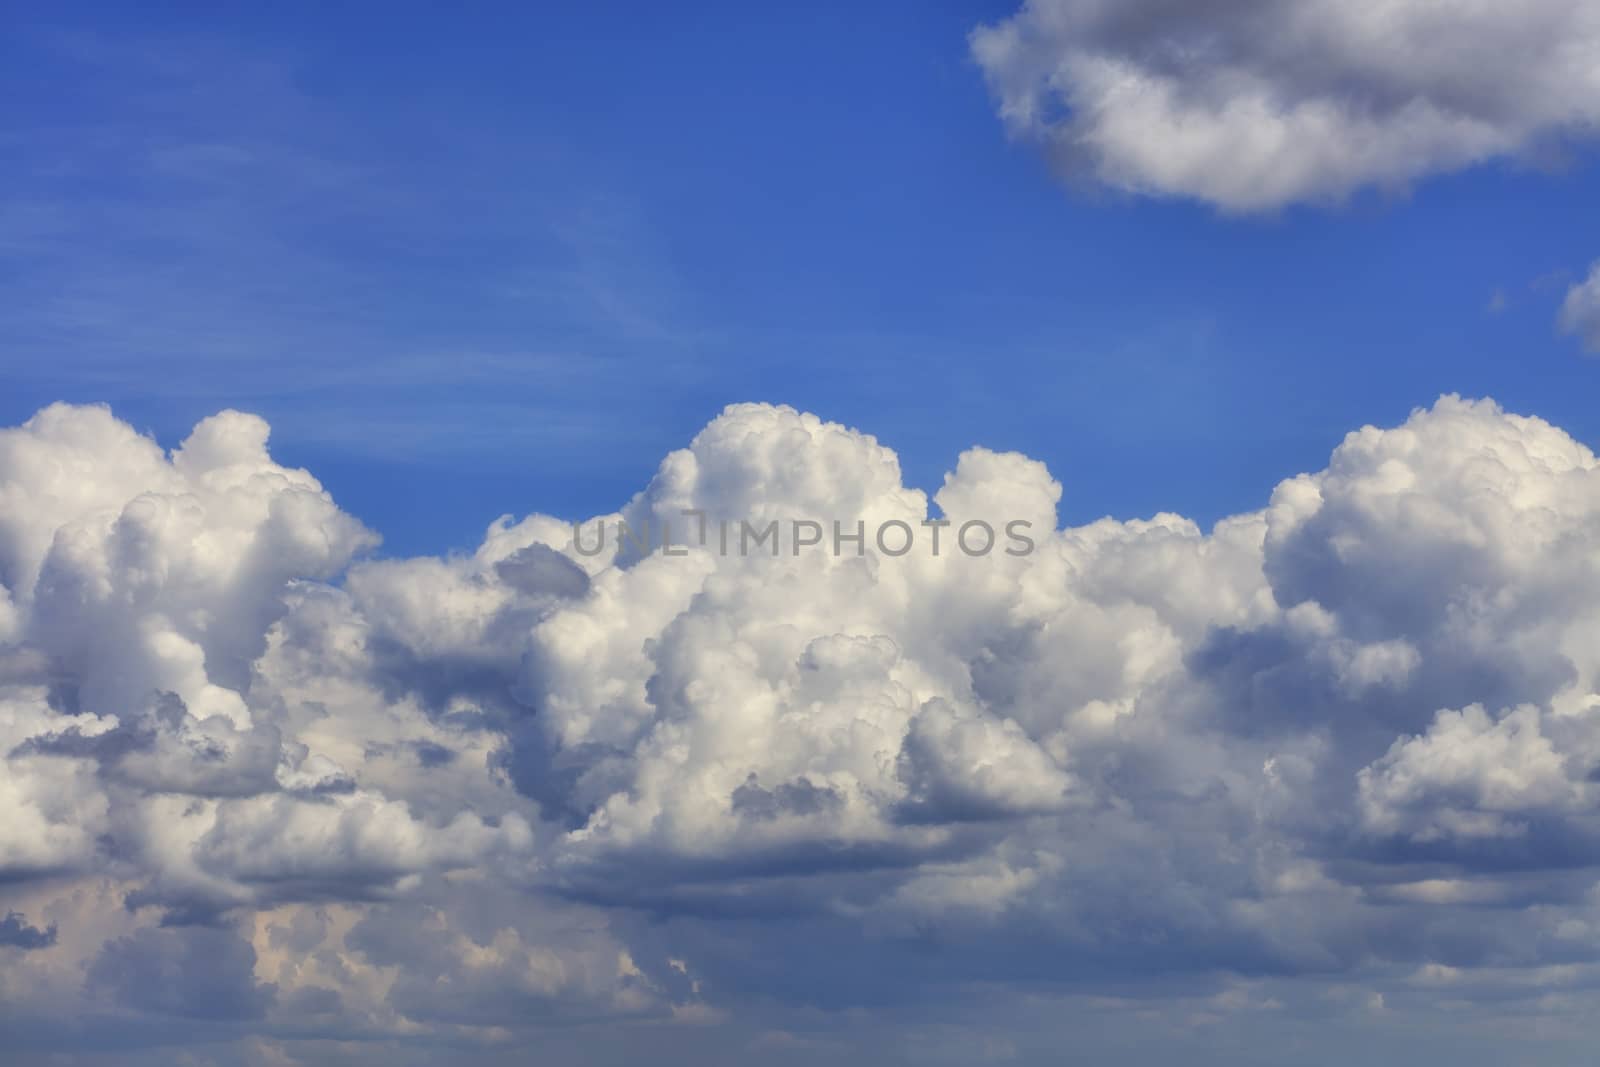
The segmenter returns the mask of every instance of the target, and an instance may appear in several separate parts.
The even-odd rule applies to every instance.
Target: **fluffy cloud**
[[[1197,199],[1236,212],[1268,210],[1290,203],[1339,199],[1365,187],[1391,188],[1491,159],[1528,153],[1568,138],[1590,136],[1600,116],[1600,78],[1592,57],[1600,42],[1600,12],[1584,0],[1542,0],[1514,5],[1426,0],[1213,0],[1195,4],[1161,0],[1028,0],[1017,15],[974,32],[971,46],[996,98],[1000,115],[1012,134],[1040,143],[1059,168],[1132,193]]]
[[[1576,337],[1589,352],[1600,353],[1600,263],[1597,263],[1585,280],[1574,285],[1568,290],[1560,310],[1558,324],[1563,333]]]
[[[872,1008],[910,1049],[981,988],[1068,997],[1028,1024],[1043,1027],[1112,996],[1167,1000],[1190,1016],[1432,1012],[1465,994],[1507,1012],[1579,1010],[1599,947],[1600,461],[1555,426],[1450,396],[1396,427],[1352,432],[1320,471],[1282,481],[1263,508],[1202,529],[1176,514],[1058,529],[1062,485],[1036,460],[977,448],[963,454],[934,497],[904,486],[896,455],[869,435],[782,407],[737,404],[712,422],[615,513],[575,525],[544,515],[497,519],[476,551],[442,558],[368,559],[375,540],[306,473],[275,464],[260,419],[224,412],[168,453],[100,408],[53,407],[0,436],[0,800],[0,1029],[41,1057],[98,1043],[158,1050],[204,1028],[229,1062],[425,1062],[445,1042],[465,1061],[499,1062],[533,1031],[588,1061],[636,1058],[582,1023],[623,1020],[670,1059],[849,1046],[864,1061],[882,1036],[850,1031],[851,1009]],[[1025,523],[1031,551],[963,551],[962,525]],[[739,525],[775,523],[779,539],[739,551]],[[884,550],[873,531],[904,526],[913,549]],[[1005,993],[969,1006],[992,1017]]]
[[[1496,722],[1478,705],[1459,712],[1441,711],[1426,734],[1397,741],[1388,754],[1358,775],[1364,820],[1368,826],[1385,833],[1405,832],[1422,841],[1449,836],[1496,837],[1521,835],[1528,831],[1528,820],[1542,815],[1556,818],[1587,813],[1595,808],[1589,774],[1600,752],[1586,735],[1588,722],[1545,724],[1538,708],[1527,706],[1510,711]],[[1560,745],[1552,733],[1565,734]]]

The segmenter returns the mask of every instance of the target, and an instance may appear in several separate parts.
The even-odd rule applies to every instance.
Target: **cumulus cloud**
[[[1061,170],[1137,194],[1196,199],[1235,213],[1268,210],[1294,202],[1337,200],[1365,187],[1392,188],[1495,158],[1525,155],[1565,140],[1591,136],[1600,117],[1600,79],[1592,56],[1600,43],[1600,13],[1584,0],[1550,0],[1512,5],[1401,0],[1212,0],[1202,3],[1137,0],[1028,0],[1017,14],[972,33],[972,50],[995,95],[1000,116],[1012,134],[1038,143]]]
[[[876,1008],[914,1029],[916,1005],[950,1005],[979,987],[1170,999],[1185,1012],[1322,1012],[1382,1002],[1385,1017],[1470,986],[1483,1003],[1522,1004],[1531,974],[1576,997],[1599,945],[1600,460],[1558,428],[1485,402],[1446,397],[1395,427],[1351,432],[1320,471],[1288,477],[1257,510],[1203,529],[1178,514],[1059,528],[1063,482],[1031,458],[976,448],[962,455],[933,497],[905,485],[894,452],[868,434],[780,406],[737,404],[720,414],[615,513],[574,523],[541,514],[496,519],[475,551],[440,558],[372,559],[376,537],[341,511],[311,475],[273,462],[261,420],[224,412],[169,452],[99,408],[52,407],[0,435],[0,802],[0,1027],[44,1056],[102,1040],[162,1047],[201,1025],[232,1062],[332,1062],[307,1034],[424,1063],[445,1040],[467,1061],[496,1062],[531,1031],[595,1059],[594,1021],[625,1020],[677,1048],[736,1059],[804,1020],[826,1044],[831,1009]],[[957,529],[1025,522],[1030,551],[962,552]],[[777,550],[722,548],[720,530],[744,522],[788,528]],[[830,535],[892,523],[921,538],[913,552]],[[675,533],[591,546],[599,527]],[[809,546],[791,535],[798,519],[829,532]]]
[[[1600,355],[1600,263],[1597,263],[1587,278],[1569,288],[1560,310],[1558,324],[1563,333],[1577,338],[1587,351]]]
[[[1600,752],[1583,734],[1589,724],[1546,723],[1537,707],[1527,706],[1509,711],[1495,721],[1478,705],[1459,711],[1441,711],[1425,734],[1396,742],[1388,754],[1358,775],[1364,822],[1382,832],[1403,832],[1425,841],[1449,835],[1499,837],[1528,833],[1528,819],[1539,816],[1581,815],[1594,809],[1589,764]],[[1552,733],[1567,733],[1560,745]]]

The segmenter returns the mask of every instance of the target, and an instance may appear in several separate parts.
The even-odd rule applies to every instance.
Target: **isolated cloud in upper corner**
[[[1562,305],[1559,317],[1559,327],[1564,334],[1576,336],[1588,352],[1600,355],[1600,261],[1596,263],[1587,278],[1569,288]]]
[[[1554,142],[1593,133],[1600,116],[1600,8],[1587,0],[1529,0],[1516,4],[1391,0],[1028,0],[1015,16],[975,30],[970,42],[1011,134],[1038,142],[1061,170],[1137,194],[1196,199],[1230,212],[1263,212],[1294,203],[1338,200],[1366,187],[1392,188],[1496,158],[1523,155]]]

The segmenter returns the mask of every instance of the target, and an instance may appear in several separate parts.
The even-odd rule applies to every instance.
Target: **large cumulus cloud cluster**
[[[1600,120],[1600,10],[1586,0],[1542,0],[1512,4],[1443,0],[1028,0],[1016,15],[972,34],[972,49],[994,92],[1001,117],[1013,134],[1039,143],[1063,171],[1138,194],[1192,198],[1235,212],[1267,210],[1298,202],[1339,199],[1365,187],[1390,188],[1495,158],[1547,154],[1567,141],[1592,137]]]
[[[52,406],[0,438],[0,1028],[19,1056],[155,1049],[204,1037],[220,1062],[423,1062],[445,1055],[497,1062],[535,1038],[600,1063],[621,1025],[685,1056],[813,1060],[861,1017],[908,1020],[1024,991],[1042,1003],[1183,1003],[1185,1019],[1352,1013],[1369,1023],[1461,1009],[1580,1026],[1600,974],[1600,693],[1600,461],[1553,425],[1450,396],[1397,427],[1350,433],[1322,471],[1282,481],[1263,508],[1204,529],[1177,515],[1058,528],[1062,485],[1036,460],[971,449],[931,497],[904,485],[895,453],[868,435],[778,406],[729,407],[602,524],[789,520],[1032,523],[1032,553],[883,552],[873,545],[743,553],[706,545],[575,544],[573,523],[541,514],[497,520],[471,555],[389,560],[311,475],[273,462],[263,421],[231,411],[207,419],[169,453],[101,408]],[[935,1044],[963,1063],[1016,1044],[964,1046],[947,1033]]]

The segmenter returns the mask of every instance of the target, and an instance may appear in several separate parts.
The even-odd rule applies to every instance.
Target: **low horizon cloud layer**
[[[1204,529],[1176,514],[1059,529],[1060,481],[1029,457],[971,448],[932,497],[904,485],[896,454],[870,435],[777,405],[729,406],[608,522],[783,519],[1032,521],[1037,550],[1027,555],[756,554],[575,551],[571,518],[502,516],[470,554],[374,559],[378,539],[304,472],[274,463],[263,419],[226,410],[168,452],[102,407],[53,405],[0,437],[0,1037],[13,1063],[389,1064],[567,1062],[1058,1062],[1063,1046],[1221,1063],[1341,1062],[1364,1041],[1455,1049],[1460,1062],[1504,1062],[1508,1042],[1543,1063],[1588,1062],[1600,970],[1600,461],[1548,422],[1449,395],[1395,427],[1351,432],[1320,471],[1287,477],[1257,509]]]
[[[1433,0],[1027,0],[1015,16],[973,31],[970,50],[987,78],[1006,128],[1015,136],[1038,144],[1061,173],[1139,195],[1193,199],[1234,214],[1271,211],[1296,203],[1340,201],[1363,189],[1401,190],[1417,180],[1498,159],[1550,162],[1600,131],[1600,8],[1587,0],[1526,0],[1519,4],[1443,3]]]

